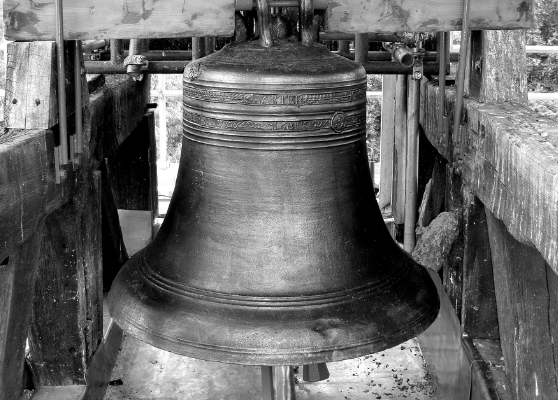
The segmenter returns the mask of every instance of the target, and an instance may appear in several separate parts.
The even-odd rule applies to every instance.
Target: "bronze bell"
[[[156,239],[127,262],[112,285],[108,305],[115,322],[135,337],[171,352],[212,361],[253,365],[293,365],[342,360],[380,351],[413,337],[430,325],[437,316],[439,305],[436,289],[426,270],[411,259],[390,237],[376,202],[368,166],[365,138],[366,73],[360,65],[330,52],[324,46],[280,40],[270,47],[262,47],[256,41],[227,46],[221,51],[189,64],[184,74],[184,134],[179,174],[168,212]]]

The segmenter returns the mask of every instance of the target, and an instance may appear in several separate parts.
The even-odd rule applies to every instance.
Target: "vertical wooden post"
[[[384,212],[391,212],[394,163],[395,129],[395,91],[396,75],[383,75],[382,80],[382,97],[381,120],[380,157],[380,180],[379,197],[378,201],[380,209]]]
[[[396,75],[395,88],[395,146],[394,157],[395,161],[393,175],[392,211],[395,224],[403,224],[405,216],[405,194],[406,186],[405,177],[406,165],[407,131],[407,77],[404,75]]]
[[[502,350],[506,366],[506,376],[509,381],[510,391],[514,400],[531,399],[558,399],[558,393],[556,356],[558,352],[553,338],[556,333],[556,312],[557,308],[556,297],[558,291],[557,280],[541,255],[536,249],[521,243],[511,236],[503,222],[497,219],[490,211],[486,210],[486,214],[494,272],[494,280]]]
[[[167,137],[168,139],[167,124],[166,99],[164,91],[165,91],[165,83],[166,79],[164,74],[159,74],[158,77],[158,108],[157,106],[159,121],[159,154],[158,161],[162,164],[166,164],[167,160]]]
[[[36,387],[49,386],[61,386],[85,383],[85,372],[92,356],[102,339],[102,278],[101,241],[101,209],[98,188],[98,176],[89,172],[84,174],[84,180],[78,193],[62,207],[48,216],[45,221],[45,230],[41,244],[41,252],[38,275],[33,303],[33,311],[29,340],[30,350],[29,361]]]
[[[21,396],[26,343],[33,300],[33,295],[36,279],[43,225],[41,220],[34,235],[23,244],[8,258],[0,263],[0,395],[1,399],[17,399]]]
[[[406,251],[411,252],[415,246],[415,231],[418,209],[417,205],[418,189],[418,155],[420,96],[420,80],[416,80],[411,76],[409,76],[408,87],[408,106],[407,129],[407,158],[405,174],[406,186],[405,192],[404,245]]]

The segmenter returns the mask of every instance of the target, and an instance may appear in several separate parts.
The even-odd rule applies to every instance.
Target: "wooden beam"
[[[327,10],[326,31],[339,33],[380,32],[388,33],[404,31],[425,32],[460,30],[463,4],[462,0],[366,0],[362,1],[348,0],[330,1]],[[470,29],[527,29],[534,27],[533,16],[534,1],[530,0],[493,0],[489,1],[471,0]]]
[[[50,129],[58,123],[58,111],[56,67],[56,46],[54,42],[14,42],[7,45],[6,92],[4,100],[4,115],[6,127],[16,129]],[[73,63],[75,46],[66,46],[65,51],[67,84],[66,89],[66,100],[68,117],[75,111],[74,90],[74,74]],[[83,105],[87,104],[88,98],[87,83],[86,79],[82,79]]]
[[[26,341],[29,325],[29,318],[32,307],[32,295],[35,285],[39,255],[39,248],[43,224],[39,224],[33,236],[17,249],[10,257],[0,261],[0,322],[0,372],[0,399],[18,399],[22,393],[22,383]]]
[[[558,127],[556,123],[519,104],[508,102],[496,105],[481,103],[465,98],[466,128],[463,135],[452,148],[457,169],[461,174],[464,181],[490,212],[503,221],[510,233],[520,242],[530,243],[536,247],[554,271],[558,271],[558,181]],[[423,81],[423,105],[424,109],[422,125],[429,140],[447,160],[448,154],[442,135],[438,130],[437,111],[438,88]],[[446,109],[453,109],[456,91],[447,89]]]
[[[29,349],[28,363],[32,370],[34,387],[85,384],[85,371],[102,339],[102,286],[100,173],[88,171],[80,175],[84,177],[79,190],[69,201],[45,219],[45,230],[41,244],[41,254],[39,262],[39,271],[33,301],[33,309],[29,339]]]
[[[465,191],[464,212],[464,245],[463,268],[463,294],[461,318],[462,329],[473,339],[500,339],[499,331],[491,253],[485,212],[483,204],[466,188]]]
[[[68,179],[59,185],[55,185],[54,168],[54,143],[53,132],[46,130],[6,130],[0,138],[0,198],[3,199],[0,205],[0,260],[4,259],[32,235],[39,219],[57,209],[71,197],[76,189],[75,179]],[[148,101],[149,82],[136,82],[126,77],[107,77],[107,87],[91,96],[91,101],[86,116],[85,132],[87,155],[93,154],[96,159],[102,158],[104,154],[113,152],[145,115],[145,105]]]
[[[536,249],[519,242],[506,230],[504,223],[497,218],[488,210],[486,214],[491,249],[501,342],[506,368],[506,374],[513,400],[530,399],[551,399],[558,398],[557,368],[555,356],[556,350],[552,339],[557,330],[551,324],[557,321],[553,314],[556,310],[555,295],[558,289],[549,285],[557,281],[548,279],[549,274],[555,274],[547,266],[544,259]]]
[[[232,36],[234,29],[235,2],[231,0],[214,0],[210,1],[194,0],[71,0],[65,0],[64,5],[64,39],[147,38],[158,38],[204,36]],[[6,39],[11,40],[27,41],[42,40],[55,40],[55,0],[50,0],[39,3],[34,1],[24,2],[16,0],[3,0],[3,7]]]

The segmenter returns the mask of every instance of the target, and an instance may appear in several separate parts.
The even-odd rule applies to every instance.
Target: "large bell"
[[[116,323],[137,338],[171,352],[207,360],[252,365],[292,365],[343,360],[383,350],[417,335],[433,322],[440,306],[436,290],[426,270],[415,262],[391,239],[376,203],[368,167],[365,134],[366,75],[362,66],[333,54],[321,45],[279,41],[267,49],[254,42],[227,46],[219,52],[189,64],[184,75],[184,136],[178,179],[168,212],[155,240],[131,258],[118,275],[109,296],[109,309]]]

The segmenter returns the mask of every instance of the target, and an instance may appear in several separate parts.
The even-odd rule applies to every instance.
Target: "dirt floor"
[[[126,335],[104,400],[180,400],[185,399],[208,400],[261,400],[261,376],[259,367],[234,365],[197,360],[160,350]],[[302,368],[298,368],[296,379],[296,394],[298,400],[354,400],[361,399],[406,400],[419,400],[432,399],[432,389],[418,343],[413,339],[386,351],[379,353],[341,362],[328,363],[330,378],[325,381],[313,383],[302,382]]]

